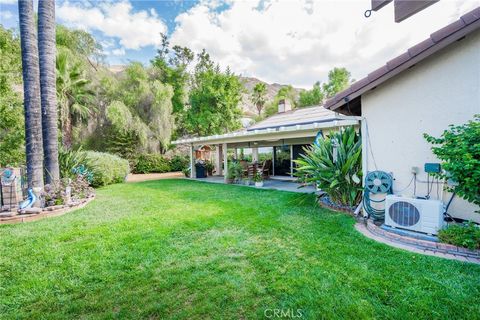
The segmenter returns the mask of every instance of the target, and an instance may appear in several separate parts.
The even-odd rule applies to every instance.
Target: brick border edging
[[[7,217],[0,218],[0,224],[11,224],[22,223],[40,220],[47,218],[60,216],[84,207],[88,204],[95,199],[95,196],[84,199],[81,199],[79,203],[71,206],[67,205],[62,205],[61,208],[55,209],[49,209],[54,207],[50,207],[44,208],[42,212],[37,214],[24,214]]]
[[[367,220],[365,224],[367,230],[373,234],[379,237],[408,246],[423,250],[466,257],[477,259],[480,259],[480,250],[470,250],[466,248],[454,246],[454,245],[413,238],[399,235],[382,229],[375,225],[371,220]]]

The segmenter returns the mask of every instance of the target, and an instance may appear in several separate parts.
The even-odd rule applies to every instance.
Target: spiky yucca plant
[[[332,202],[336,204],[352,207],[356,205],[360,202],[362,190],[361,178],[362,174],[361,161],[361,138],[360,134],[356,132],[354,127],[347,127],[335,132],[334,132],[320,140],[318,144],[313,145],[304,149],[304,153],[301,158],[295,161],[298,166],[296,174],[299,180],[305,183],[316,183],[320,189],[326,192]]]

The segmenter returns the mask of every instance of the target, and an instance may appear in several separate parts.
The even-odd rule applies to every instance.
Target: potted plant
[[[233,172],[236,183],[241,183],[243,178],[243,169],[242,165],[238,162],[233,162],[232,165],[232,172]]]
[[[208,177],[213,175],[214,165],[211,161],[207,160],[206,160],[205,164],[205,168],[207,172]]]
[[[255,181],[255,187],[263,187],[264,183],[263,181],[263,177],[261,173],[257,171],[254,175],[253,178],[254,183]]]
[[[186,177],[188,177],[186,178],[190,177],[190,170],[191,170],[189,166],[188,168],[186,168],[182,169],[182,171],[185,176]]]
[[[233,171],[231,170],[229,170],[227,176],[226,182],[227,184],[231,184],[233,183],[235,179],[235,175]]]

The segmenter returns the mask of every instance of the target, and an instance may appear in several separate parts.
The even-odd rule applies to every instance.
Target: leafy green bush
[[[480,249],[480,227],[472,222],[467,222],[467,223],[451,225],[445,229],[441,230],[438,235],[439,238],[442,242],[468,248],[472,250],[475,249]]]
[[[232,179],[234,179],[238,181],[242,179],[243,177],[243,168],[241,164],[237,161],[233,161],[228,163],[228,173],[227,178]]]
[[[76,176],[75,169],[83,165],[87,166],[87,158],[86,153],[81,148],[74,150],[67,150],[60,147],[59,154],[59,160],[60,174],[61,178],[73,178]]]
[[[143,154],[135,159],[135,164],[133,169],[133,173],[160,173],[167,172],[171,171],[170,163],[167,159],[162,156],[158,154]]]
[[[356,205],[360,202],[362,189],[361,178],[362,174],[361,161],[361,139],[360,134],[355,131],[354,127],[348,127],[335,132],[330,135],[320,140],[318,145],[314,145],[304,149],[305,152],[300,159],[294,161],[299,165],[296,174],[301,182],[308,183],[317,183],[318,187],[325,191],[332,201],[337,204],[351,207]]]
[[[173,171],[183,171],[183,169],[188,168],[190,164],[190,161],[188,157],[186,156],[174,155],[170,160],[170,170]]]
[[[128,161],[117,156],[112,154],[92,151],[86,151],[87,168],[93,173],[93,177],[92,186],[96,187],[103,186],[115,183],[119,183],[124,181],[130,170]]]
[[[455,180],[458,184],[452,187],[448,187],[449,191],[453,191],[465,200],[480,206],[480,115],[475,115],[474,119],[463,125],[455,126],[451,125],[448,130],[444,131],[439,139],[426,134],[423,135],[427,141],[437,146],[432,147],[432,151],[439,159],[443,161],[442,166],[445,171],[436,175],[438,178]]]
[[[190,167],[186,167],[188,168],[184,168],[182,171],[185,176],[186,177],[188,177],[186,178],[190,177],[191,170]]]

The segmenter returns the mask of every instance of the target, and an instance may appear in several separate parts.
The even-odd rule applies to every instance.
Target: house
[[[222,175],[227,178],[227,169],[228,149],[233,151],[234,157],[238,157],[238,150],[243,149],[251,152],[253,162],[259,162],[259,150],[270,153],[272,160],[272,174],[274,178],[287,179],[293,177],[294,169],[294,160],[300,157],[304,147],[312,144],[317,136],[339,128],[343,126],[359,125],[359,120],[355,117],[344,116],[319,106],[292,110],[290,104],[279,102],[278,113],[243,130],[226,134],[184,139],[173,141],[174,144],[186,144],[190,145],[191,177],[195,177],[195,150],[201,145],[204,149],[207,145],[215,151],[213,157],[216,175]]]
[[[432,34],[429,38],[414,46],[338,94],[326,102],[325,107],[333,111],[348,115],[361,116],[363,146],[363,174],[376,169],[392,173],[394,180],[394,190],[408,196],[427,196],[441,199],[446,204],[452,195],[442,191],[444,182],[432,184],[424,170],[424,163],[439,163],[431,150],[431,146],[423,137],[424,132],[437,137],[451,124],[458,125],[473,119],[474,114],[480,114],[480,7],[462,16],[458,20]],[[457,197],[455,197],[448,211],[454,217],[480,222],[480,214],[474,212],[480,208]],[[412,181],[414,170],[419,170],[416,181]]]

